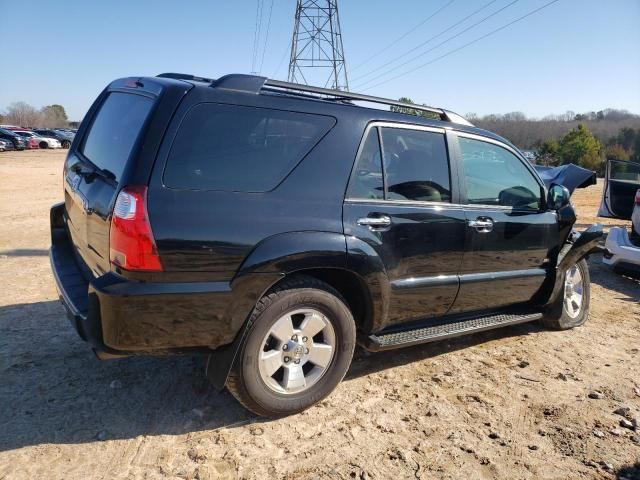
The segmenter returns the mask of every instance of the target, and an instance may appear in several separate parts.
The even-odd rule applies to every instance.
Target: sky
[[[408,97],[418,102],[462,113],[488,114],[521,111],[533,118],[568,111],[582,112],[614,107],[640,114],[640,0],[559,0],[524,19],[470,45],[475,40],[550,2],[545,0],[510,0],[494,0],[491,4],[456,27],[449,28],[491,1],[487,0],[338,0],[345,55],[351,90],[391,98]],[[141,0],[135,1],[39,0],[0,0],[0,43],[4,46],[0,71],[0,112],[13,102],[24,101],[38,107],[54,103],[63,104],[71,120],[81,120],[93,100],[112,79],[128,76],[147,76],[165,72],[180,72],[215,78],[228,73],[250,73],[252,69],[267,77],[286,80],[295,7],[295,0],[264,0],[260,37],[255,41],[258,0]],[[462,31],[506,6],[503,10],[466,32]],[[426,45],[409,55],[401,56],[425,41]],[[254,43],[260,47],[254,55]]]

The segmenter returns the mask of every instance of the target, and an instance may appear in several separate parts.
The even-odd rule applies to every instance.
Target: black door
[[[351,178],[344,206],[344,229],[347,236],[354,236],[370,245],[384,265],[389,282],[389,303],[388,314],[381,325],[373,325],[376,329],[416,319],[444,315],[454,302],[458,289],[458,272],[464,248],[466,224],[463,207],[452,202],[457,199],[457,193],[453,192],[444,130],[431,128],[404,128],[391,124],[371,125],[365,135]]]
[[[464,195],[467,243],[460,271],[460,292],[451,313],[485,310],[528,301],[534,296],[544,281],[551,251],[558,246],[560,235],[555,212],[547,211],[545,207],[543,185],[525,159],[516,154],[515,150],[492,140],[460,133],[456,135],[457,143],[455,150],[460,166],[461,191]]]

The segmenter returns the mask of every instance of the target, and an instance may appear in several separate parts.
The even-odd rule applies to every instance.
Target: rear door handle
[[[494,224],[493,220],[488,217],[479,217],[474,220],[468,220],[469,227],[474,228],[481,233],[487,233],[492,231]]]
[[[380,216],[372,217],[365,217],[357,219],[357,224],[363,226],[367,226],[371,228],[382,228],[387,227],[391,225],[391,218],[385,214]]]

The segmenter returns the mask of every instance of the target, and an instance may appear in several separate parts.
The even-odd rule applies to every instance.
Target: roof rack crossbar
[[[446,116],[446,112],[442,109],[428,106],[416,105],[385,98],[361,94],[306,85],[299,84],[271,79],[267,79],[264,84],[266,86],[290,90],[306,92],[322,95],[336,97],[346,100],[353,100],[362,101],[418,110],[425,111],[437,114],[441,116]]]

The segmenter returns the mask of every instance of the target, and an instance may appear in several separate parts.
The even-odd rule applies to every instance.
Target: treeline
[[[616,137],[622,128],[626,127],[634,129],[640,128],[640,116],[623,110],[607,109],[602,111],[579,114],[570,111],[560,115],[552,115],[539,119],[528,118],[521,112],[513,112],[501,115],[493,114],[480,117],[474,114],[468,114],[467,118],[477,126],[493,131],[508,139],[522,149],[534,150],[543,140],[554,139],[558,141],[571,130],[582,124],[588,128],[601,143],[607,144],[611,138]]]
[[[478,127],[493,131],[506,138],[522,149],[535,151],[539,163],[550,165],[573,163],[601,172],[606,159],[629,160],[640,161],[640,116],[624,110],[607,109],[601,111],[578,114],[569,111],[562,115],[550,116],[539,119],[530,119],[520,112],[514,112],[502,115],[489,115],[481,117],[471,114],[467,117]]]
[[[65,110],[62,105],[55,104],[42,107],[38,109],[27,103],[22,101],[16,102],[9,105],[4,113],[0,113],[0,124],[7,124],[25,127],[62,128],[68,126],[68,118]]]
[[[478,127],[492,131],[506,138],[521,149],[534,151],[539,164],[556,165],[574,163],[601,173],[606,159],[631,160],[640,162],[640,116],[624,110],[606,109],[605,110],[580,113],[569,111],[560,115],[550,115],[541,119],[529,118],[521,112],[480,116],[472,113],[467,113],[466,118]],[[409,108],[391,107],[392,111],[396,111],[433,118],[434,114]],[[406,103],[413,103],[410,98],[403,97],[399,100]]]

